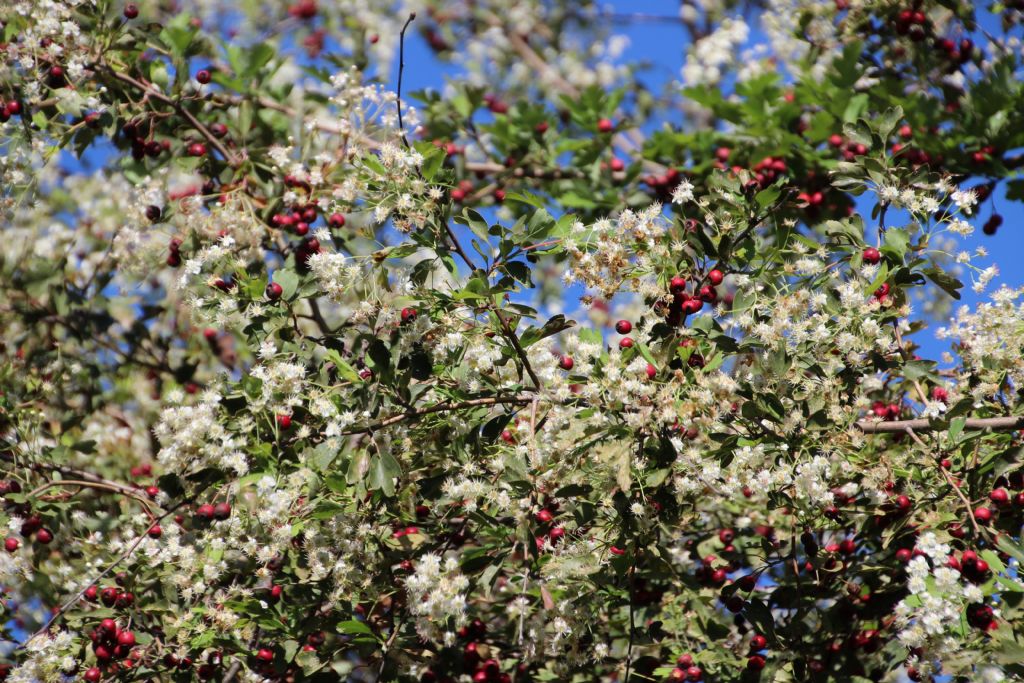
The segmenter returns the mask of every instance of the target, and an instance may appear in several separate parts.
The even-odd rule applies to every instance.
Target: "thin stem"
[[[241,165],[241,161],[223,145],[221,141],[201,122],[184,107],[181,102],[170,97],[150,86],[126,74],[120,72],[104,63],[99,64],[104,68],[115,78],[143,92],[149,97],[172,107],[189,122],[192,127],[203,136],[210,145],[219,152],[229,166],[236,169]]]
[[[427,408],[396,414],[369,425],[341,433],[341,435],[352,435],[366,433],[407,420],[430,414],[442,412],[455,411],[483,406],[490,406],[506,404],[525,405],[533,401],[533,396],[523,395],[525,396],[493,397],[467,400],[454,404],[440,404]]]
[[[394,642],[398,635],[405,619],[399,619],[397,624],[393,623],[392,631],[382,649],[381,660],[377,676],[377,681],[382,681],[384,672],[388,659],[388,655]]]
[[[55,480],[44,483],[29,493],[27,498],[33,498],[42,492],[50,488],[68,486],[76,486],[82,488],[92,488],[116,492],[139,501],[146,510],[148,514],[152,517],[152,512],[150,508],[150,501],[138,495],[136,492],[121,485],[111,483],[82,480]]]
[[[629,637],[627,649],[627,654],[625,674],[623,679],[624,683],[629,683],[632,659],[632,654],[634,645],[636,628],[635,623],[634,594],[635,581],[636,559],[634,554],[634,559],[629,571]]]
[[[905,348],[901,332],[900,331],[898,321],[892,321],[895,338],[897,342],[900,353],[904,361],[908,361],[912,360],[910,352]],[[912,382],[922,403],[927,404],[927,396],[918,380],[914,379]]]
[[[538,391],[541,387],[541,382],[531,366],[528,357],[517,336],[499,309],[493,308],[494,311],[501,325],[503,334],[512,345],[515,351]]]
[[[909,429],[918,432],[930,432],[945,429],[933,427],[928,419],[916,419],[881,422],[883,421],[861,420],[855,424],[860,430],[866,433],[904,433]],[[963,429],[975,431],[983,430],[1002,431],[1013,431],[1024,428],[1024,417],[1018,416],[1007,416],[1003,417],[983,418],[967,418]]]
[[[93,586],[106,576],[123,561],[129,557],[148,536],[148,529],[140,534],[137,539],[97,576],[89,582],[59,608],[44,625],[23,642],[22,647],[36,637],[48,631],[51,626],[69,609],[81,599],[87,589]],[[182,501],[163,513],[154,523],[158,523],[169,516],[186,503],[186,501]]]
[[[401,97],[403,76],[405,64],[404,59],[404,48],[405,34],[407,29],[411,23],[416,17],[416,12],[411,12],[400,33],[400,40],[399,47],[400,51],[399,60],[399,69],[396,95],[398,123],[402,141],[408,150],[411,146],[407,139],[403,123],[402,102]]]
[[[976,535],[980,536],[981,532],[976,519],[970,502],[963,493],[948,471],[940,465],[939,470],[943,475],[947,482],[963,503]],[[916,434],[914,430],[908,427],[905,431],[917,444],[923,448],[927,449],[928,447]]]

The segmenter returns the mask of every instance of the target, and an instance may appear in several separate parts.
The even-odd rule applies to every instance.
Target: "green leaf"
[[[957,439],[963,431],[966,423],[966,417],[956,417],[951,422],[949,430],[949,437],[950,441],[955,443]]]
[[[381,490],[389,497],[394,495],[395,490],[394,479],[401,476],[401,467],[395,458],[387,451],[383,451],[371,459],[369,482],[372,488]]]
[[[903,110],[901,106],[897,106],[889,109],[879,117],[877,122],[879,135],[884,140],[888,139],[899,122],[903,117]]]
[[[549,319],[542,327],[528,327],[520,336],[520,344],[524,349],[543,339],[575,326],[575,322],[570,320],[566,320],[564,315],[558,314]]]
[[[442,166],[446,156],[444,151],[431,145],[431,150],[423,153],[424,159],[421,169],[424,179],[430,181],[434,179],[438,171]]]
[[[959,290],[963,287],[963,283],[956,278],[937,268],[932,268],[924,271],[925,276],[949,295],[953,298],[959,300],[961,297]]]
[[[197,31],[191,24],[191,18],[185,11],[175,15],[166,25],[159,35],[160,40],[169,47],[175,60],[180,60],[184,58],[191,43]]]
[[[899,228],[894,228],[886,231],[883,245],[881,251],[887,256],[900,263],[902,263],[907,252],[910,239],[909,233],[905,229]]]
[[[865,290],[867,294],[873,294],[887,280],[889,273],[888,264],[882,263],[875,278],[868,286]]]
[[[282,287],[282,298],[289,301],[294,295],[298,287],[299,278],[297,274],[293,271],[285,269],[280,269],[275,272],[273,276],[273,280]]]
[[[301,667],[304,675],[308,677],[320,668],[321,664],[315,651],[307,651],[305,650],[298,653],[295,658],[295,662]]]
[[[781,189],[776,185],[772,185],[758,192],[755,196],[755,201],[760,209],[765,209],[773,205],[778,199],[781,194]]]
[[[348,635],[374,635],[373,630],[364,622],[353,620],[338,622],[336,629],[338,633]]]
[[[355,368],[342,358],[339,352],[334,349],[327,349],[325,353],[326,359],[335,365],[340,376],[347,381],[352,382],[360,382],[361,380]]]

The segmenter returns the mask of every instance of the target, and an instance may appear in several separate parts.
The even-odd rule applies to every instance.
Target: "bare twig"
[[[367,433],[409,419],[413,419],[425,415],[443,412],[448,412],[483,406],[489,406],[506,404],[525,405],[533,401],[533,396],[527,395],[518,395],[520,396],[495,397],[472,399],[453,404],[441,404],[418,410],[409,411],[391,416],[369,425],[340,433],[344,435],[351,435]]]
[[[400,619],[397,623],[393,623],[392,631],[382,648],[381,660],[377,676],[377,681],[383,681],[382,677],[388,660],[388,655],[395,640],[396,640],[405,619]]]
[[[241,165],[241,161],[231,152],[222,143],[210,130],[184,107],[181,102],[170,97],[161,92],[151,85],[146,84],[126,74],[120,72],[106,64],[99,64],[116,79],[133,87],[144,93],[149,97],[172,107],[189,122],[192,127],[215,149],[219,152],[229,166],[236,169]]]
[[[52,615],[49,620],[30,637],[25,639],[20,647],[23,647],[34,638],[48,631],[51,626],[69,609],[79,601],[89,587],[93,586],[106,576],[123,561],[129,557],[148,536],[148,529],[140,534],[133,543],[107,566],[103,571],[84,586],[71,598],[67,601],[56,611]],[[187,503],[183,501],[164,512],[154,523],[158,523],[175,512],[179,508]]]
[[[634,593],[635,583],[636,557],[634,553],[633,562],[629,570],[629,637],[627,651],[625,674],[623,679],[624,683],[629,683],[632,660],[632,654],[634,645],[636,629],[635,624]]]
[[[912,360],[911,354],[905,347],[902,336],[900,331],[898,322],[894,320],[892,323],[899,351],[904,361],[908,361]],[[927,396],[924,390],[918,380],[914,379],[912,382],[918,394],[919,399],[923,404],[927,404]]]
[[[961,500],[964,505],[966,511],[976,535],[981,533],[970,502],[963,493],[948,471],[940,465],[939,469],[949,485]],[[912,428],[908,427],[904,430],[917,444],[926,449],[929,448],[916,434]]]
[[[141,496],[134,490],[128,487],[114,483],[110,483],[91,480],[78,480],[68,479],[66,480],[55,480],[44,483],[29,493],[27,497],[33,498],[47,489],[56,487],[73,486],[81,488],[91,488],[110,491],[118,493],[134,499],[141,503],[148,513],[152,518],[151,502],[147,499]]]
[[[396,97],[398,120],[399,129],[401,133],[401,138],[406,148],[409,149],[410,145],[407,138],[403,122],[401,94],[403,77],[405,64],[404,59],[404,48],[405,34],[408,27],[416,17],[416,12],[411,12],[400,33],[399,54],[399,68]]]
[[[856,426],[865,433],[904,433],[909,429],[918,432],[928,432],[936,431],[928,419],[918,419],[891,421],[885,422],[881,421],[865,420],[857,421]],[[1018,416],[1004,416],[1006,417],[983,418],[967,418],[963,429],[974,431],[982,430],[1001,431],[1012,431],[1024,428],[1024,417]]]
[[[528,357],[517,336],[498,308],[493,309],[501,325],[503,334],[511,344],[538,391],[541,387],[541,382],[531,366]]]

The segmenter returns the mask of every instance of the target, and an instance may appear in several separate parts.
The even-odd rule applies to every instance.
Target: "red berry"
[[[759,634],[755,634],[751,639],[751,651],[757,651],[764,650],[767,646],[767,640],[764,636]]]
[[[137,18],[139,14],[139,10],[138,6],[134,3],[129,3],[124,6],[123,13],[124,17],[130,20]]]
[[[703,673],[699,667],[695,666],[691,666],[687,668],[687,677],[689,681],[694,682],[701,680]]]
[[[989,495],[989,500],[998,505],[1004,505],[1008,503],[1010,499],[1008,491],[1004,488],[996,488]]]
[[[196,73],[195,77],[198,82],[203,85],[207,84],[211,82],[211,72],[205,69],[201,69]]]
[[[648,364],[646,368],[646,374],[649,379],[654,379],[657,374],[657,370],[654,365]]]
[[[162,528],[158,525],[154,525],[146,532],[150,537],[154,539],[159,539],[162,535]]]
[[[574,361],[572,357],[567,355],[560,356],[559,367],[564,370],[569,371],[574,367]]]
[[[409,323],[415,320],[418,314],[417,310],[414,308],[408,307],[402,309],[400,314],[402,323]]]
[[[328,224],[334,228],[339,228],[343,227],[346,223],[346,219],[344,215],[340,213],[332,213],[328,220]]]
[[[710,283],[714,286],[718,286],[722,283],[724,279],[724,275],[721,270],[714,269],[708,272],[707,278]]]
[[[747,668],[753,671],[761,671],[766,666],[766,662],[765,658],[759,655],[753,655],[748,658],[747,664]]]
[[[101,670],[97,667],[92,667],[87,669],[83,675],[83,679],[89,683],[96,683],[101,680]]]
[[[100,596],[103,604],[108,607],[112,607],[115,603],[119,592],[116,587],[107,587],[102,590]]]
[[[879,263],[881,259],[881,255],[878,249],[874,247],[868,247],[863,250],[862,255],[863,261],[869,265],[873,265]]]
[[[625,337],[619,341],[619,348],[625,349],[633,347],[634,341],[629,337]]]
[[[225,502],[215,504],[213,514],[214,518],[218,520],[225,520],[229,518],[231,513],[231,505]]]
[[[275,418],[278,425],[281,429],[286,430],[290,429],[292,425],[292,419],[290,415],[286,414],[277,414]]]
[[[550,523],[554,518],[553,513],[549,509],[545,508],[537,512],[535,516],[538,522],[545,523]]]
[[[134,635],[131,631],[122,631],[117,638],[118,644],[124,647],[129,648],[133,647],[136,643],[136,639]]]
[[[53,534],[48,529],[44,528],[38,531],[36,535],[36,541],[42,544],[49,544],[53,539]]]
[[[984,507],[979,507],[974,510],[974,516],[977,521],[983,523],[987,523],[991,521],[993,516],[992,510],[988,508]]]
[[[256,654],[256,659],[260,661],[265,663],[269,663],[273,661],[274,655],[272,651],[266,648],[260,648]]]
[[[205,156],[207,152],[207,147],[202,143],[196,142],[188,145],[186,152],[188,156],[197,157]]]
[[[12,553],[16,552],[20,545],[20,543],[17,538],[11,537],[5,538],[5,548],[7,552]]]
[[[610,119],[604,118],[600,118],[597,124],[597,128],[599,132],[604,133],[611,133],[614,129],[614,123]]]
[[[630,321],[626,320],[620,320],[616,322],[615,327],[616,332],[622,335],[625,335],[630,333],[632,329],[632,325]]]
[[[275,300],[279,299],[283,293],[283,288],[278,282],[270,282],[267,286],[265,292],[268,299]]]
[[[214,505],[208,504],[202,504],[196,509],[195,516],[204,520],[211,520],[214,516]]]
[[[686,281],[683,277],[679,276],[674,276],[670,281],[669,286],[670,292],[674,293],[678,293],[684,290],[686,285]]]

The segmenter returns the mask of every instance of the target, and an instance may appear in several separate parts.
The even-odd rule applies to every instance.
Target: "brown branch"
[[[92,473],[83,470],[54,463],[31,463],[27,466],[36,471],[47,470],[59,472],[63,475],[72,477],[88,485],[115,491],[132,496],[138,496],[138,488],[106,479]],[[13,461],[13,456],[9,453],[0,453],[0,459],[9,461]],[[54,484],[71,483],[72,479],[50,482]]]
[[[930,432],[943,429],[934,427],[928,419],[920,418],[919,419],[888,421],[876,421],[864,419],[856,422],[856,426],[865,433],[905,433],[908,429],[919,432]],[[983,418],[967,418],[963,429],[972,431],[987,430],[1000,432],[1024,429],[1024,416],[1007,416],[1003,417]]]
[[[203,136],[212,147],[218,151],[232,168],[238,168],[242,162],[232,153],[224,145],[210,130],[184,107],[181,102],[166,95],[155,88],[140,81],[126,74],[120,72],[106,64],[99,64],[104,68],[115,78],[139,90],[154,99],[172,107],[189,122],[191,126]]]
[[[908,349],[906,349],[899,327],[898,321],[893,320],[892,324],[896,340],[900,354],[905,362],[912,360],[912,356]],[[920,401],[924,404],[928,403],[927,395],[918,380],[914,379],[912,382],[918,394]]]
[[[399,57],[399,68],[396,95],[396,100],[399,131],[406,150],[411,148],[404,129],[401,97],[402,83],[405,65],[404,58],[404,49],[405,33],[409,26],[416,17],[416,12],[411,12],[408,17],[400,32]]]
[[[426,408],[393,415],[367,426],[340,433],[345,436],[366,433],[410,419],[441,412],[455,411],[483,406],[490,406],[507,404],[520,405],[525,405],[534,400],[532,396],[523,396],[495,397],[472,399],[453,404],[441,404]]]
[[[139,501],[152,518],[151,501],[139,495],[136,490],[129,487],[111,482],[88,480],[79,480],[69,479],[67,480],[53,480],[40,485],[26,496],[32,498],[50,488],[68,486],[75,486],[81,488],[91,488],[116,492]]]
[[[530,363],[528,357],[517,336],[510,326],[508,322],[504,317],[499,309],[493,308],[494,311],[501,325],[503,334],[512,345],[515,351],[538,391],[541,387],[541,384]]]
[[[136,538],[133,543],[107,566],[100,574],[90,581],[56,611],[47,622],[29,637],[25,639],[19,649],[23,647],[34,638],[48,631],[51,626],[75,604],[81,599],[87,589],[100,581],[122,562],[129,557],[148,536],[148,528]],[[186,501],[182,501],[166,511],[152,523],[158,523],[169,516],[186,503]]]
[[[981,532],[976,519],[970,502],[963,493],[948,471],[940,464],[939,469],[949,485],[961,500],[964,505],[966,511],[976,535],[980,535]],[[918,437],[912,428],[908,427],[904,430],[916,443],[926,449],[929,447]]]

